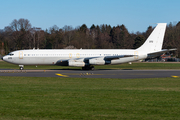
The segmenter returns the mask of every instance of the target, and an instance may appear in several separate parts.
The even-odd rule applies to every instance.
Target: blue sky
[[[169,23],[171,22],[175,24],[180,21],[180,0],[0,0],[0,29],[4,29],[4,27],[9,25],[14,19],[18,19],[23,18],[28,19],[33,27],[39,27],[45,30],[46,28],[48,29],[54,25],[57,25],[60,29],[66,25],[72,26],[73,28],[83,25],[81,24],[86,24],[90,28],[92,24],[99,25],[103,24],[107,24],[113,26],[121,25],[124,24],[129,32],[135,32],[139,31],[142,32],[146,31],[148,26],[155,26],[154,22],[155,23],[159,23],[164,22]]]

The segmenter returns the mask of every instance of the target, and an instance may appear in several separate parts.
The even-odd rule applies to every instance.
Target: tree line
[[[133,49],[137,48],[144,43],[144,42],[154,29],[152,26],[149,26],[145,32],[141,32],[131,33],[127,30],[126,26],[122,24],[123,25],[112,26],[105,24],[95,26],[94,24],[89,28],[84,24],[76,28],[69,26],[65,25],[63,28],[59,28],[59,27],[55,25],[49,28],[50,29],[43,30],[37,27],[33,27],[28,19],[20,19],[18,20],[14,19],[10,24],[10,25],[5,27],[4,29],[0,30],[0,45],[1,55],[8,54],[9,52],[21,49],[31,49],[35,48],[44,49],[69,49],[67,48],[76,49],[81,49],[79,48],[88,49]],[[167,26],[164,41],[163,48],[180,48],[180,22],[174,25],[170,22]],[[180,57],[180,49],[173,54]]]

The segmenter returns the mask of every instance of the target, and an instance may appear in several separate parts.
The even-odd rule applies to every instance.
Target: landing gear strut
[[[82,67],[82,70],[95,70],[94,66],[90,65]]]
[[[19,69],[22,70],[24,69],[24,65],[19,65]]]

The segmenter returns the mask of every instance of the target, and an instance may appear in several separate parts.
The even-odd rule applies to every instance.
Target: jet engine
[[[94,65],[104,65],[105,64],[105,60],[101,59],[90,59],[89,62],[89,64]]]
[[[83,62],[77,61],[79,62],[73,61],[69,61],[68,64],[69,62],[69,66],[82,67],[86,66],[85,65],[85,63]]]

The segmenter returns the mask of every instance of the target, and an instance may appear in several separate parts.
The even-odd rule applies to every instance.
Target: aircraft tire
[[[95,69],[94,66],[86,66],[81,68],[83,69],[81,70],[94,70]]]
[[[25,68],[21,67],[18,69],[22,70]]]
[[[90,70],[94,71],[92,70],[95,70],[94,66],[92,66],[91,65]]]

